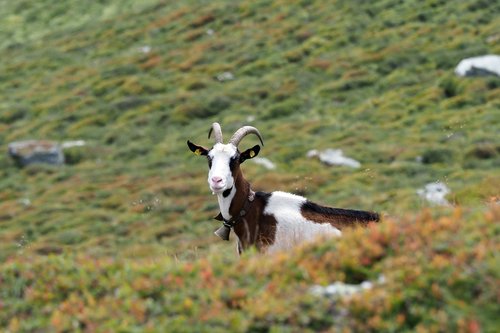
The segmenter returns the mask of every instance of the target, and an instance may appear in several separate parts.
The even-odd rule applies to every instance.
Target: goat
[[[214,122],[208,134],[208,139],[214,133],[215,145],[210,149],[195,144],[188,140],[187,145],[193,153],[207,158],[209,167],[208,178],[209,189],[217,196],[220,212],[215,218],[224,223],[214,234],[227,241],[232,228],[237,236],[237,249],[239,253],[253,245],[261,252],[266,253],[287,250],[302,242],[312,240],[320,236],[339,236],[344,228],[357,225],[366,226],[369,222],[379,222],[379,214],[371,212],[325,207],[314,203],[303,197],[294,194],[278,191],[268,193],[264,192],[254,192],[251,188],[249,183],[243,176],[240,166],[243,162],[258,155],[261,146],[257,145],[242,152],[238,149],[238,145],[247,134],[255,134],[264,146],[261,134],[255,127],[245,126],[237,130],[227,144],[223,144],[221,126]]]

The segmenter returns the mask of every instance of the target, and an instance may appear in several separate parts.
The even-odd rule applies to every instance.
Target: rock
[[[66,141],[61,144],[61,148],[64,149],[75,147],[81,147],[86,145],[86,142],[83,140],[77,140],[73,141]]]
[[[26,141],[21,141],[13,142],[8,145],[8,153],[18,164],[24,167],[25,166],[36,163],[43,163],[55,165],[60,165],[64,164],[64,156],[61,145],[55,142],[43,140],[28,140]]]
[[[337,296],[342,297],[351,296],[362,291],[371,289],[374,285],[369,281],[364,281],[358,285],[348,284],[341,282],[336,282],[325,287],[317,285],[311,288],[311,293],[317,296]]]
[[[485,55],[476,57],[468,58],[461,60],[455,69],[455,73],[460,76],[467,77],[474,76],[478,76],[491,75],[500,76],[500,56],[496,55]]]
[[[146,45],[141,47],[140,46],[139,51],[142,53],[146,54],[150,53],[152,49],[151,46],[147,45]]]
[[[266,158],[255,157],[252,161],[257,164],[261,165],[267,169],[269,170],[273,170],[276,169],[276,165],[273,162]]]
[[[17,201],[25,207],[27,207],[31,206],[31,200],[28,198],[22,198]]]
[[[234,76],[231,72],[225,72],[218,74],[216,77],[219,82],[229,81],[234,80],[235,77]]]
[[[446,200],[445,196],[450,193],[450,189],[442,182],[433,182],[435,183],[430,183],[426,185],[422,188],[417,190],[417,194],[422,198],[433,204],[438,205],[444,206],[448,206],[451,204]]]
[[[359,284],[349,284],[341,282],[335,282],[327,286],[314,285],[310,289],[311,293],[316,296],[339,297],[348,297],[360,292],[372,289],[376,285],[382,285],[386,283],[385,275],[380,275],[376,282],[368,281],[364,281]]]
[[[309,150],[306,155],[309,158],[317,157],[319,155],[319,151],[315,149],[311,149],[313,150]]]
[[[343,155],[343,151],[339,149],[331,149],[329,148],[322,151],[319,151],[315,149],[309,151],[306,156],[309,158],[318,157],[320,161],[328,165],[334,165],[347,166],[353,168],[358,168],[362,165],[357,161],[351,158],[347,157]]]

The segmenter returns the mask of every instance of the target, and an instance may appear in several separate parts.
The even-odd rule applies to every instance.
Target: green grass
[[[170,272],[190,281],[180,266],[212,267],[226,283],[242,288],[247,295],[263,289],[265,276],[249,268],[246,279],[225,268],[224,262],[234,263],[234,244],[220,243],[212,234],[218,205],[206,186],[206,164],[188,152],[186,139],[209,146],[206,135],[212,121],[221,122],[226,138],[242,125],[250,124],[260,129],[266,144],[260,154],[278,165],[274,172],[249,162],[242,169],[256,190],[282,190],[305,194],[312,200],[338,207],[374,210],[390,216],[419,216],[424,208],[436,216],[443,212],[418,198],[416,190],[433,181],[443,181],[452,190],[447,199],[466,211],[459,223],[472,224],[492,199],[499,196],[500,141],[499,133],[500,79],[495,77],[459,78],[452,71],[463,57],[500,53],[498,3],[477,1],[382,1],[368,2],[336,1],[183,1],[98,2],[0,1],[0,92],[0,147],[6,153],[8,142],[25,139],[86,140],[87,146],[69,150],[69,164],[60,168],[40,165],[19,169],[6,154],[0,154],[0,260],[7,287],[0,300],[1,328],[16,331],[16,319],[22,331],[64,331],[73,321],[63,310],[83,301],[85,310],[100,330],[138,330],[170,324],[182,331],[191,323],[194,331],[201,331],[211,323],[189,321],[212,297],[223,300],[234,296],[203,292],[200,300],[189,294],[194,310],[183,308],[188,288],[178,294],[159,287],[162,301],[140,294],[141,287],[129,287],[139,274],[156,286]],[[328,300],[317,310],[297,295],[293,297],[294,306],[266,323],[266,311],[250,304],[232,314],[221,323],[226,303],[214,307],[214,325],[227,330],[229,324],[247,331],[323,329],[332,325]],[[477,321],[486,332],[491,325],[489,305],[474,302],[484,313],[469,313],[459,304],[470,301],[467,295],[439,301],[459,308],[450,310],[457,326],[444,326],[452,330],[473,331]],[[32,270],[45,282],[60,274],[71,277],[62,283],[68,290],[51,290],[48,299],[37,299],[35,314],[30,315],[32,280],[17,279]],[[327,167],[305,156],[310,149],[338,148],[362,163],[362,168]],[[425,302],[405,329],[412,330],[441,315]],[[385,316],[377,327],[357,315],[344,325],[352,330],[364,331],[381,327],[390,332]],[[288,283],[285,271],[272,271],[276,264],[271,257],[263,269],[273,276],[284,275],[277,285]],[[286,321],[302,308],[312,311],[304,320],[312,326]],[[319,281],[290,276],[294,283],[285,291]],[[268,301],[282,309],[284,293],[270,294]],[[335,271],[324,268],[322,284],[336,280]],[[479,279],[498,281],[496,273],[481,271]],[[359,307],[364,316],[375,316],[376,309]],[[225,71],[234,75],[232,80],[217,79]],[[103,291],[93,290],[92,279],[102,284]],[[114,322],[108,318],[114,308],[120,309]],[[240,262],[256,265],[252,254]],[[316,256],[316,250],[304,250],[303,257]],[[476,238],[463,245],[472,252]],[[131,309],[138,298],[143,309]],[[401,302],[413,299],[402,291]],[[87,287],[95,303],[82,293]],[[114,290],[125,290],[115,300]],[[255,145],[250,137],[242,145]],[[166,311],[170,304],[177,304],[171,312]]]

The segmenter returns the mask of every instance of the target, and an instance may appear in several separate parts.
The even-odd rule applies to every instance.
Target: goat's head
[[[204,156],[208,159],[209,170],[208,177],[208,183],[212,192],[217,193],[222,193],[227,190],[229,190],[234,186],[235,178],[239,169],[239,165],[246,160],[257,156],[260,150],[260,146],[256,145],[253,147],[242,152],[239,151],[238,146],[242,139],[249,134],[256,134],[263,146],[263,140],[258,130],[251,126],[245,126],[236,131],[227,144],[223,143],[221,127],[218,123],[213,123],[208,135],[209,139],[213,131],[215,139],[215,145],[210,149],[194,144],[188,140],[187,143],[190,150],[197,155]]]

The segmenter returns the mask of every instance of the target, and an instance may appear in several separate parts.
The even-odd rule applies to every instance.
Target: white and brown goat
[[[253,192],[248,181],[244,178],[240,168],[241,163],[256,156],[260,150],[259,144],[241,153],[238,148],[239,143],[247,134],[255,134],[263,145],[262,136],[256,128],[249,126],[242,127],[233,135],[228,144],[224,144],[220,125],[214,122],[208,134],[209,139],[213,131],[215,138],[215,145],[210,149],[187,142],[188,146],[193,153],[207,157],[209,166],[208,183],[211,190],[217,196],[220,209],[220,214],[215,218],[223,222],[223,226],[214,233],[225,240],[229,240],[231,227],[237,236],[237,247],[239,252],[252,246],[256,246],[259,251],[267,253],[289,249],[302,242],[312,240],[320,236],[339,236],[344,228],[359,225],[365,226],[370,222],[376,222],[380,220],[378,214],[370,212],[333,208],[321,206],[310,201],[303,197],[285,192],[275,191],[270,193],[262,192]]]

